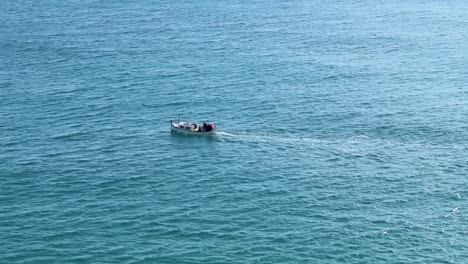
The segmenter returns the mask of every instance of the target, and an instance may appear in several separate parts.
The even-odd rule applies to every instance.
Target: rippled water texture
[[[0,263],[468,263],[468,124],[468,44],[468,5],[466,1],[298,1],[222,1],[88,1],[6,1],[0,3],[0,241]],[[180,114],[184,120],[215,122],[222,133],[216,137],[198,137],[170,134],[168,121]]]

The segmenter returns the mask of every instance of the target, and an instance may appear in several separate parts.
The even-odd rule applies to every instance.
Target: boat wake
[[[306,143],[304,142],[313,143],[318,143],[324,141],[316,138],[311,138],[300,136],[291,136],[275,134],[255,134],[243,132],[231,133],[219,131],[218,130],[217,135],[220,140],[224,142],[229,141],[240,141],[244,142],[267,143],[276,143],[289,144]]]
[[[391,139],[379,138],[375,138],[364,135],[356,135],[348,137],[336,138],[329,138],[311,137],[310,135],[298,134],[293,135],[264,133],[254,133],[243,131],[230,132],[232,133],[217,131],[218,139],[224,142],[265,144],[270,145],[295,147],[296,148],[319,148],[334,149],[340,152],[351,153],[374,150],[382,148],[391,149],[409,149],[413,151],[423,149],[448,149],[462,151],[466,150],[467,146],[463,144],[434,144],[423,142],[414,141],[410,142]]]
[[[218,131],[217,134],[218,136],[223,137],[234,137],[237,135],[229,133],[220,131]]]
[[[217,131],[216,135],[219,140],[223,142],[226,142],[226,140],[231,140],[235,139],[235,138],[237,135],[225,132],[219,131]]]

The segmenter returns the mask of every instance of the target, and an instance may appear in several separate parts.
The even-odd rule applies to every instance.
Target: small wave
[[[71,133],[67,133],[53,136],[52,139],[61,140],[77,140],[84,136],[88,134],[87,132],[69,132]]]

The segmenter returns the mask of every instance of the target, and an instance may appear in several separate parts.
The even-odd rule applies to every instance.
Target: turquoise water
[[[468,67],[468,3],[464,1],[258,1],[12,1],[0,2],[0,178],[0,263],[468,263],[468,124]],[[169,133],[169,120],[180,114],[184,120],[215,122],[221,133],[216,137],[194,137]]]

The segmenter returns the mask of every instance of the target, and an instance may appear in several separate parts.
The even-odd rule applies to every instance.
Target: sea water
[[[468,5],[466,1],[423,0],[419,1],[308,1],[244,0],[224,1],[95,1],[6,1],[0,2],[0,263],[468,263],[468,66]],[[197,137],[170,133],[169,121],[179,116],[185,121],[214,122],[221,133],[215,137]]]

